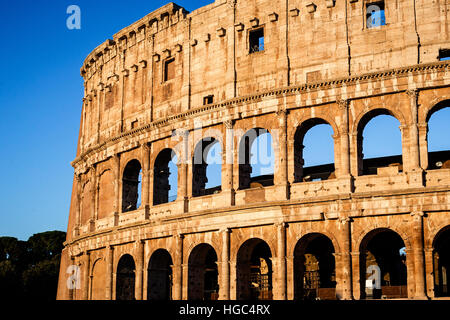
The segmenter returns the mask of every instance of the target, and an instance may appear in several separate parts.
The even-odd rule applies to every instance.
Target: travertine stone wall
[[[212,246],[218,256],[219,299],[239,299],[236,285],[239,249],[248,240],[257,238],[266,242],[272,252],[274,299],[294,299],[294,248],[304,236],[315,232],[327,236],[333,244],[336,262],[336,296],[340,299],[361,298],[360,250],[363,239],[373,230],[386,229],[394,231],[402,238],[407,250],[407,297],[414,298],[434,297],[433,252],[436,235],[450,225],[450,169],[429,170],[427,132],[429,116],[450,102],[450,63],[438,61],[439,50],[450,48],[448,31],[449,5],[445,0],[386,0],[386,25],[368,29],[365,24],[367,0],[345,0],[232,1],[219,0],[190,13],[171,2],[120,31],[95,49],[86,59],[81,69],[85,87],[77,155],[72,164],[75,170],[66,245],[62,256],[58,299],[115,299],[118,261],[126,253],[133,257],[136,269],[135,298],[147,299],[147,270],[152,253],[159,249],[167,250],[173,261],[172,299],[188,299],[189,256],[196,246],[205,243]],[[178,163],[178,198],[175,202],[153,205],[154,163],[160,152],[168,148],[173,149],[179,159],[192,159],[193,151],[202,138],[213,136],[223,147],[222,188],[220,193],[199,197],[192,197],[193,163]],[[333,179],[297,183],[294,144],[297,129],[312,118],[330,124],[334,133],[335,175]],[[363,175],[360,136],[365,124],[377,114],[390,114],[399,121],[402,137],[402,171],[395,167],[379,168],[378,174]],[[275,167],[273,186],[239,190],[238,147],[242,136],[251,128],[265,128],[274,137]],[[141,205],[136,211],[122,212],[122,180],[125,167],[131,160],[138,160],[142,168]],[[264,27],[264,51],[249,54],[249,33]],[[72,265],[80,267],[79,287],[67,288],[68,268]],[[165,79],[167,62],[173,60],[173,70],[170,79]],[[212,104],[203,105],[204,97],[214,95]]]

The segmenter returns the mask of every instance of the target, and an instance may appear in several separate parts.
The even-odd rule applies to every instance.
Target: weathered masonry
[[[85,87],[73,185],[67,240],[62,254],[58,299],[308,299],[435,298],[449,296],[450,244],[450,150],[428,151],[429,120],[450,106],[450,4],[445,0],[286,0],[220,0],[190,13],[172,2],[151,13],[100,45],[87,57],[81,69]],[[380,115],[393,116],[399,123],[401,154],[369,159],[364,156],[363,130],[370,121]],[[334,163],[309,167],[304,160],[305,136],[313,127],[324,124],[332,128]],[[252,163],[254,142],[269,135],[274,156],[273,172],[257,175]],[[218,153],[221,163],[212,165],[204,154]],[[219,178],[214,180],[207,178],[214,167]]]

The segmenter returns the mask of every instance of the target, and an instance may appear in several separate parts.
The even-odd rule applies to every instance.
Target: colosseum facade
[[[450,21],[450,4],[445,0],[270,0],[218,0],[191,13],[172,2],[138,20],[96,48],[85,60],[80,72],[84,80],[84,94],[76,159],[72,162],[74,173],[67,238],[61,260],[58,299],[88,300],[155,299],[190,300],[293,299],[428,299],[449,296],[450,244],[450,150],[428,152],[428,120],[450,104]],[[402,154],[366,160],[363,151],[363,129],[371,120],[380,115],[393,116],[400,124]],[[309,130],[322,123],[332,127],[334,163],[309,167],[303,162],[303,139]],[[274,174],[252,175],[251,146],[262,135],[271,135],[274,158]],[[220,145],[220,186],[207,187],[208,162],[203,155],[215,145]]]

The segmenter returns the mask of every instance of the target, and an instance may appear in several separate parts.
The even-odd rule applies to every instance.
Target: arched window
[[[221,191],[221,175],[222,163],[221,148],[220,143],[215,139],[210,137],[204,139],[198,143],[194,151],[193,164],[193,168],[192,193],[194,197],[212,194]]]
[[[333,244],[329,238],[324,235],[317,233],[314,233],[303,236],[298,242],[294,251],[294,299],[299,300],[314,300],[318,298],[322,300],[332,300],[336,299],[336,280],[334,250]]]
[[[397,167],[399,172],[403,172],[402,147],[402,138],[400,128],[400,122],[393,116],[389,110],[383,109],[375,109],[366,114],[361,120],[358,126],[357,146],[358,150],[358,167],[359,175],[366,175],[377,174],[378,168],[389,167]]]
[[[450,122],[450,101],[446,100],[436,105],[430,112],[427,120],[428,128],[428,133],[427,137],[428,145],[428,169],[439,169],[443,168],[450,169],[450,130],[448,130],[448,125]]]
[[[217,255],[214,249],[211,245],[203,243],[204,244],[197,245],[190,254],[188,264],[188,300],[217,300],[219,287],[218,280],[218,276]]]
[[[172,300],[172,266],[173,264],[172,259],[168,251],[164,249],[157,249],[152,255],[149,262],[148,269],[148,274],[147,297],[148,300]]]
[[[165,149],[159,153],[155,161],[154,167],[153,198],[153,204],[157,205],[171,202],[176,200],[177,196],[177,183],[178,177],[177,158],[175,154],[172,149]]]
[[[141,166],[138,160],[131,160],[126,166],[123,174],[122,185],[122,212],[127,212],[135,210],[140,207],[140,197],[141,195],[139,185],[141,183],[142,175]]]
[[[403,239],[395,232],[388,229],[381,228],[369,232],[364,238],[360,246],[361,298],[372,299],[380,299],[382,295],[391,298],[407,298],[407,274],[405,245]]]
[[[260,128],[256,128],[248,131],[241,139],[239,147],[239,187],[241,190],[255,187],[270,186],[274,184],[274,154],[272,142],[272,137],[268,130]]]
[[[117,269],[116,284],[116,300],[135,300],[135,269],[136,271],[134,260],[131,255],[126,254],[121,257],[118,263]]]
[[[272,289],[272,254],[270,248],[266,242],[257,238],[253,238],[246,241],[239,249],[237,254],[236,273],[236,298],[239,300],[273,300]]]
[[[433,242],[433,270],[434,286],[435,296],[440,297],[450,297],[450,288],[449,284],[450,278],[450,226],[447,226],[440,231],[435,238]]]
[[[306,121],[297,128],[294,140],[294,182],[310,181],[325,180],[335,178],[334,151],[333,128],[325,121],[318,118],[314,118]]]

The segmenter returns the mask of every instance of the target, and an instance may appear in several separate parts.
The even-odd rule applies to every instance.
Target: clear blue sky
[[[83,96],[83,85],[79,70],[85,58],[92,50],[119,30],[129,25],[155,9],[164,5],[168,1],[129,0],[125,1],[103,0],[88,1],[84,0],[63,1],[57,0],[1,1],[0,16],[0,38],[2,42],[0,57],[2,75],[0,79],[0,169],[0,201],[0,236],[12,236],[26,241],[32,234],[52,230],[66,231],[73,175],[73,169],[69,164],[75,157],[81,111],[81,100]],[[330,137],[330,132],[325,131],[313,140],[316,151],[311,150],[312,163],[321,163],[326,157],[323,152],[327,145],[324,141]],[[74,4],[81,8],[81,30],[68,30],[66,26],[67,7]],[[183,0],[175,2],[190,11],[212,2],[212,0],[194,1]],[[450,150],[447,125],[450,121],[450,113],[446,112],[440,125],[446,136],[438,138]],[[392,136],[388,130],[380,130],[380,125],[375,133],[387,135],[384,145],[389,145]]]

